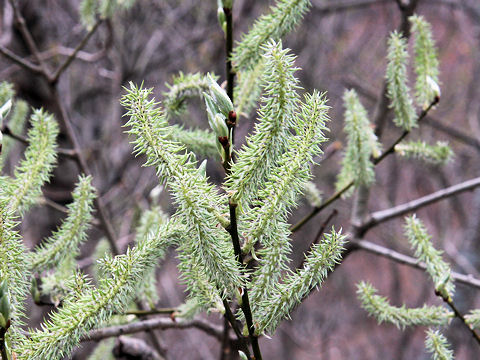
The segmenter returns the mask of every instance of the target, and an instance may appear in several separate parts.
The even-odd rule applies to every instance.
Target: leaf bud
[[[4,103],[0,108],[0,126],[3,120],[8,114],[9,113],[12,106],[12,100],[10,99]]]
[[[5,295],[0,299],[0,316],[1,314],[0,325],[1,327],[6,328],[6,326],[10,316],[10,302],[7,294],[3,294]]]
[[[212,76],[209,74],[207,75],[210,88],[210,94],[212,99],[218,110],[217,112],[221,112],[226,118],[230,111],[234,109],[233,104],[228,96],[225,91],[218,84]]]

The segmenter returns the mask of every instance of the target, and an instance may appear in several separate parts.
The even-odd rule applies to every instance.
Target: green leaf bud
[[[0,283],[0,298],[2,298],[6,293],[7,295],[7,282],[8,281],[4,280]]]
[[[12,101],[13,100],[9,99],[0,107],[0,124],[10,111],[12,106]]]
[[[210,88],[210,94],[214,103],[217,108],[217,112],[219,112],[228,117],[229,112],[234,109],[233,104],[228,96],[225,91],[218,84],[212,76],[209,74],[207,75]]]
[[[10,302],[7,294],[3,294],[5,295],[1,298],[0,299],[0,313],[3,319],[0,319],[5,323],[1,323],[0,326],[4,328],[6,327],[6,324],[9,319],[10,315]]]
[[[224,11],[222,6],[219,6],[217,10],[217,17],[218,21],[224,32],[225,34],[226,32],[226,19]],[[218,1],[219,3],[221,2],[219,1]]]

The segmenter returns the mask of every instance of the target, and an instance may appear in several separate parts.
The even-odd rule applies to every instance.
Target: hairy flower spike
[[[140,243],[146,239],[151,233],[155,233],[159,231],[160,226],[170,221],[168,215],[163,212],[161,208],[157,206],[143,212],[139,224],[136,229],[135,243]],[[156,285],[155,267],[153,267],[150,272],[146,274],[138,291],[138,300],[146,300],[153,307],[159,299],[158,297]]]
[[[345,238],[341,233],[336,233],[333,228],[331,234],[325,234],[321,242],[314,245],[306,257],[304,267],[295,273],[289,273],[282,283],[277,283],[269,296],[261,301],[256,320],[258,324],[256,327],[256,333],[259,334],[266,332],[273,333],[281,320],[289,315],[290,313],[312,289],[321,285],[327,276],[328,271],[332,271],[336,264],[340,262],[343,245]]]
[[[27,265],[27,250],[15,228],[17,224],[14,220],[16,216],[9,209],[7,205],[8,199],[5,195],[5,185],[0,177],[0,281],[2,285],[3,309],[3,320],[11,320],[11,324],[7,336],[9,341],[16,344],[21,337],[21,326],[24,325],[21,319],[24,314],[24,301],[28,293],[29,285],[27,280],[30,276],[30,272]],[[7,307],[9,319],[6,318]]]
[[[305,95],[305,103],[301,109],[301,114],[295,120],[296,135],[288,137],[287,150],[281,157],[277,166],[267,175],[264,187],[260,190],[251,210],[248,215],[250,224],[247,234],[247,238],[251,239],[250,246],[265,233],[276,233],[269,228],[274,219],[285,220],[289,209],[294,206],[299,195],[303,192],[307,182],[311,177],[310,165],[314,157],[322,153],[320,145],[328,139],[323,135],[327,129],[325,125],[328,119],[325,95],[315,91],[312,95]]]
[[[258,99],[260,98],[262,83],[262,76],[265,64],[262,57],[252,69],[242,71],[237,74],[237,82],[234,91],[235,95],[234,95],[236,106],[238,113],[246,117],[248,117],[253,108],[256,107]]]
[[[363,307],[370,315],[375,317],[380,323],[385,322],[391,323],[399,328],[403,328],[414,325],[419,326],[429,326],[446,325],[455,315],[442,306],[429,306],[425,305],[420,308],[395,307],[390,305],[387,299],[376,294],[377,291],[370,283],[362,282],[357,285],[357,295],[361,302]]]
[[[407,84],[407,71],[406,66],[408,57],[407,46],[407,41],[398,32],[393,32],[388,41],[388,56],[387,54],[388,63],[386,72],[387,86],[387,94],[391,101],[390,108],[394,109],[395,116],[394,121],[397,126],[401,127],[405,130],[410,131],[413,127],[417,127],[415,110],[413,105],[413,101],[410,95],[410,89]]]
[[[65,257],[70,256],[74,257],[79,251],[79,246],[86,240],[88,227],[92,218],[93,204],[93,200],[95,196],[95,191],[91,184],[91,176],[86,177],[80,176],[78,183],[73,193],[73,202],[68,205],[68,216],[56,232],[43,243],[31,255],[31,265],[34,270],[38,271],[58,265]]]
[[[16,212],[23,213],[35,203],[41,194],[41,187],[49,177],[56,159],[56,139],[58,132],[58,126],[52,115],[49,115],[42,110],[35,110],[30,120],[32,127],[28,133],[28,139],[29,145],[25,152],[25,158],[15,170],[15,178],[11,186],[7,188],[10,209]]]
[[[235,66],[240,70],[244,70],[249,69],[256,65],[265,49],[264,46],[268,41],[280,41],[283,36],[291,31],[299,22],[310,6],[310,0],[277,0],[276,5],[271,8],[271,13],[260,17],[255,23],[250,30],[235,47],[232,56]]]
[[[436,291],[440,293],[442,297],[449,299],[452,298],[455,288],[451,275],[451,270],[449,265],[443,261],[442,256],[441,256],[443,252],[434,248],[431,242],[431,238],[422,222],[414,215],[406,218],[405,231],[407,237],[411,245],[415,250],[415,255],[420,261],[424,261],[426,264],[428,273],[434,282]]]
[[[80,4],[80,19],[82,23],[87,29],[91,29],[94,25],[97,18],[111,18],[116,11],[122,9],[126,9],[133,5],[136,0],[83,0]]]
[[[202,97],[204,92],[208,91],[210,84],[209,78],[205,75],[198,73],[185,75],[181,71],[179,75],[174,77],[171,85],[167,83],[168,91],[163,93],[164,97],[163,103],[166,115],[169,118],[174,115],[178,115],[182,113],[186,110],[186,100],[195,97]],[[213,74],[209,74],[212,79],[217,80],[217,76]]]
[[[216,144],[217,140],[215,134],[208,130],[194,129],[185,129],[181,126],[175,125],[171,125],[172,130],[170,134],[170,140],[183,144],[187,150],[192,152],[199,156],[213,158],[218,158],[218,149]]]
[[[132,249],[128,249],[126,254],[117,256],[113,258],[106,257],[102,261],[107,268],[104,272],[111,274],[107,278],[101,279],[97,289],[88,285],[78,293],[65,299],[61,308],[52,314],[50,320],[43,324],[41,328],[31,333],[29,338],[24,340],[18,349],[18,360],[41,360],[46,359],[55,360],[60,359],[70,352],[89,331],[108,319],[116,312],[122,312],[135,295],[139,285],[144,277],[163,255],[168,245],[178,237],[178,230],[174,222],[160,227],[156,232],[151,234]]]
[[[437,165],[444,165],[451,161],[454,155],[454,154],[447,142],[437,141],[435,145],[430,145],[423,141],[410,141],[412,142],[401,143],[395,146],[395,151],[401,155],[401,156],[417,158],[427,163]]]
[[[380,146],[368,119],[367,112],[360,102],[357,93],[352,89],[344,93],[345,113],[345,130],[348,142],[342,162],[342,168],[339,174],[336,186],[337,190],[341,189],[353,180],[355,188],[361,185],[369,185],[375,181],[375,174],[373,169],[374,165],[370,159],[372,155],[379,153]]]
[[[260,188],[264,179],[276,165],[280,159],[281,154],[285,151],[290,134],[289,129],[293,126],[295,119],[295,113],[299,101],[297,92],[298,82],[293,73],[298,69],[294,67],[294,57],[288,54],[288,49],[283,50],[280,43],[270,42],[265,48],[265,68],[262,80],[264,88],[263,104],[258,112],[258,122],[255,127],[255,133],[248,138],[246,143],[238,153],[237,160],[232,166],[231,173],[225,185],[227,191],[233,194],[232,201],[241,205],[241,207],[246,206],[257,196],[256,189]]]
[[[425,345],[427,349],[432,355],[432,360],[454,360],[453,351],[449,347],[449,345],[445,337],[437,330],[428,329],[427,333],[427,337],[425,341]]]
[[[198,171],[193,153],[185,153],[185,148],[175,141],[169,140],[172,129],[168,125],[164,113],[157,105],[154,100],[148,100],[152,91],[138,88],[132,84],[127,94],[122,98],[122,103],[127,109],[127,114],[130,118],[126,125],[132,128],[127,132],[136,137],[134,151],[138,154],[146,154],[147,158],[146,165],[156,167],[158,176],[169,185],[174,200],[178,207],[175,217],[185,225],[185,232],[189,234],[184,245],[189,254],[185,259],[190,262],[192,267],[196,266],[204,268],[208,281],[224,296],[232,295],[243,283],[240,268],[235,258],[232,245],[229,239],[229,234],[219,225],[216,215],[221,207],[227,203],[225,196],[220,196],[213,185],[209,184],[206,177]],[[194,272],[183,274],[188,286],[192,286],[196,281]]]
[[[435,98],[440,97],[439,78],[439,63],[430,25],[422,16],[415,15],[409,18],[412,25],[412,32],[415,37],[415,42],[414,46],[415,54],[415,71],[417,76],[416,81],[416,93],[417,103],[425,109],[433,102]]]

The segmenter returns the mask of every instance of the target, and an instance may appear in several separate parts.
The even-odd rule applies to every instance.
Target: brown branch
[[[47,80],[50,81],[51,75],[46,65],[41,57],[38,49],[32,35],[29,30],[24,19],[17,6],[17,2],[14,0],[9,0],[14,12],[15,22],[32,55],[38,63],[42,73]]]
[[[373,5],[382,5],[390,3],[393,3],[393,0],[357,0],[355,1],[340,1],[325,5],[323,1],[319,5],[314,3],[312,11],[314,13],[318,13],[322,15],[326,15],[333,14],[345,11],[356,10],[360,9],[367,8]]]
[[[117,326],[108,327],[90,331],[88,335],[80,340],[83,342],[88,341],[99,341],[107,338],[121,336],[119,335],[131,334],[150,330],[159,329],[163,330],[170,329],[182,329],[195,328],[201,330],[207,334],[214,337],[220,341],[223,336],[223,329],[219,326],[211,324],[207,321],[198,319],[186,321],[172,321],[171,319],[160,317]]]
[[[8,59],[27,70],[32,72],[36,74],[43,74],[43,72],[41,68],[37,65],[33,64],[27,60],[23,59],[8,49],[0,45],[0,53]]]
[[[1,132],[5,135],[6,135],[19,142],[25,145],[29,145],[29,142],[27,138],[21,135],[15,134],[14,134],[8,126],[9,125],[5,125],[1,128]],[[60,156],[62,156],[76,160],[76,155],[74,150],[61,148],[57,148],[56,151]]]
[[[338,215],[338,212],[335,208],[331,213],[325,220],[320,227],[314,239],[309,246],[308,249],[310,249],[316,244],[319,242],[321,236],[324,232],[326,227],[331,221],[334,217]],[[303,268],[306,257],[304,256],[301,261],[301,262],[297,267],[297,269]]]
[[[437,291],[435,291],[436,295],[438,296],[451,308],[455,315],[462,323],[472,335],[476,341],[480,346],[480,337],[478,333],[476,332],[472,326],[468,324],[468,323],[463,315],[458,309],[451,298]]]
[[[388,259],[398,263],[422,270],[426,270],[427,268],[426,264],[413,257],[403,254],[388,248],[366,240],[350,239],[349,238],[343,258],[344,258],[357,250],[363,250],[368,252]],[[470,275],[466,275],[455,272],[451,272],[451,278],[457,282],[480,290],[480,280]]]
[[[384,210],[379,211],[372,213],[369,219],[363,224],[360,227],[364,233],[371,228],[379,224],[423,207],[463,192],[472,190],[480,186],[480,177],[479,177],[457,184],[422,197],[400,205]]]
[[[63,64],[59,66],[59,67],[51,77],[51,82],[54,83],[58,82],[59,79],[62,74],[76,58],[79,51],[83,49],[91,37],[96,31],[101,23],[101,20],[98,20],[92,28],[78,44],[70,56],[65,60]]]

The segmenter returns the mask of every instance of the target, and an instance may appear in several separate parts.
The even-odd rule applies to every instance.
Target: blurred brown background
[[[148,207],[150,190],[158,184],[153,168],[141,168],[143,158],[135,159],[122,128],[122,110],[118,101],[128,80],[155,88],[156,99],[161,99],[165,86],[177,72],[215,72],[224,80],[224,39],[216,18],[216,1],[172,0],[139,0],[130,10],[118,13],[111,21],[102,25],[61,79],[59,89],[94,176],[94,183],[107,207],[121,250],[131,243],[140,211]],[[367,279],[396,305],[420,306],[425,303],[441,305],[433,290],[433,284],[422,272],[358,250],[350,256],[328,279],[320,292],[315,292],[292,315],[292,321],[285,321],[272,339],[262,338],[260,342],[265,359],[428,359],[424,346],[424,328],[412,328],[402,331],[389,324],[379,325],[361,309],[355,294],[355,283]],[[419,0],[417,11],[432,23],[440,58],[442,91],[441,103],[431,114],[430,120],[419,128],[410,139],[448,140],[455,153],[454,161],[441,168],[392,156],[376,168],[377,175],[369,205],[371,211],[385,209],[480,175],[480,62],[480,5],[476,0]],[[401,15],[394,0],[360,0],[326,1],[314,0],[312,8],[296,31],[284,38],[284,46],[298,56],[297,65],[302,68],[297,74],[306,90],[328,91],[330,109],[330,143],[344,140],[342,95],[345,88],[356,88],[372,118],[377,98],[381,95],[385,71],[386,40],[389,33],[399,27]],[[416,212],[429,229],[436,247],[444,249],[446,258],[458,272],[480,276],[480,190],[456,196]],[[22,12],[44,58],[50,64],[59,64],[85,34],[78,18],[78,0],[18,1]],[[171,359],[218,359],[219,344],[198,330],[168,330],[161,334]],[[33,105],[55,111],[44,81],[0,56],[0,79],[14,82],[18,96]],[[348,231],[352,199],[338,201],[293,236],[294,250],[292,263],[297,263],[320,226],[334,208],[340,212],[332,223]],[[26,243],[32,247],[53,230],[63,215],[49,206],[33,209],[21,226]],[[183,288],[177,279],[176,260],[173,250],[158,270],[160,307],[177,306],[184,298]],[[78,174],[77,166],[69,159],[62,158],[51,182],[44,190],[45,196],[62,205],[71,202],[70,193]],[[366,234],[366,239],[412,255],[402,230],[403,220],[399,218],[382,224]],[[0,2],[0,43],[25,58],[31,55],[13,24],[12,10],[6,0]],[[236,40],[274,1],[269,1],[234,0],[234,27]],[[480,350],[469,333],[455,320],[444,333],[452,345],[457,359],[477,359]],[[326,196],[332,195],[342,153],[338,151],[314,170],[316,183]],[[480,304],[477,290],[458,284],[455,301],[463,312]],[[208,127],[201,102],[192,102],[189,115],[181,119],[189,126]],[[102,233],[101,228],[92,228],[90,240],[83,249],[82,258],[87,261]],[[254,114],[249,119],[241,118],[237,134],[237,144],[253,128]],[[382,139],[388,145],[401,132],[388,120]],[[223,176],[220,165],[210,160],[208,170],[212,181],[220,182]],[[303,199],[291,217],[292,224],[309,212],[310,206]],[[9,173],[23,153],[20,144],[12,154],[5,171]],[[45,309],[32,306],[32,325],[36,325]],[[92,346],[85,345],[75,353],[75,359],[85,359]],[[160,200],[167,213],[175,212],[165,192]],[[63,135],[59,140],[62,147],[71,146]],[[208,318],[219,324],[223,321],[217,314]]]

